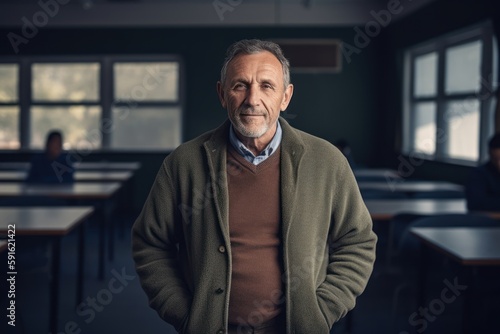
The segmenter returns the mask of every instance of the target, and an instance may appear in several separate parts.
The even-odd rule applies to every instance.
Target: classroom
[[[0,310],[0,333],[173,333],[292,333],[315,334],[496,333],[500,331],[500,71],[500,5],[491,0],[0,0]]]

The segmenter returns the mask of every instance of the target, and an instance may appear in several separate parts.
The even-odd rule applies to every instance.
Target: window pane
[[[40,63],[32,65],[32,81],[33,99],[36,101],[67,101],[71,102],[90,101],[97,101],[99,98],[99,69],[100,67],[98,63],[75,63],[69,64]]]
[[[121,100],[146,101],[178,101],[178,75],[179,67],[177,62],[150,62],[146,63],[114,63],[114,91],[115,99]]]
[[[446,150],[445,154],[449,157],[476,161],[479,157],[479,138],[480,120],[479,101],[475,99],[466,99],[468,100],[453,101],[447,103],[444,120],[447,133]]]
[[[16,149],[20,148],[19,135],[19,108],[16,106],[7,106],[3,107],[0,107],[0,149]]]
[[[31,141],[30,146],[33,148],[43,148],[45,143],[46,136],[48,132],[54,129],[60,129],[63,133],[65,149],[93,149],[101,147],[101,142],[102,134],[100,126],[101,108],[96,106],[89,107],[85,106],[72,106],[68,107],[32,107],[31,112]]]
[[[116,148],[158,149],[167,150],[177,147],[180,143],[181,137],[181,111],[180,107],[174,107],[170,108],[136,108],[132,110],[125,108],[117,108],[113,109],[113,122],[114,128],[112,134],[112,140],[111,147]]]
[[[415,151],[431,155],[435,153],[436,143],[436,104],[433,102],[424,102],[415,104],[414,123],[414,137],[413,146]]]
[[[437,91],[437,68],[438,56],[436,52],[433,52],[428,54],[420,56],[415,58],[414,81],[414,95],[417,97],[432,96],[436,95]]]
[[[479,40],[474,42],[452,47],[446,50],[446,62],[445,85],[445,92],[448,94],[474,92],[479,91],[480,87],[481,60],[482,48],[482,41]]]
[[[17,64],[0,64],[0,102],[14,102],[18,101],[18,90],[19,70]]]

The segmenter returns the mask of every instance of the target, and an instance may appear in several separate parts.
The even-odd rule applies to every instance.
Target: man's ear
[[[216,85],[216,88],[219,99],[223,108],[226,109],[226,106],[225,93],[223,89],[222,83],[219,80]]]
[[[286,88],[284,92],[284,95],[281,104],[281,111],[287,110],[286,109],[290,102],[293,95],[293,88],[294,88],[292,84],[289,84]]]

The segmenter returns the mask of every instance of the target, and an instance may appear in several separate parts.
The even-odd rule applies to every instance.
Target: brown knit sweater
[[[228,169],[229,219],[230,237],[233,267],[230,293],[229,316],[229,323],[257,326],[275,317],[280,313],[282,305],[279,305],[279,300],[282,296],[282,266],[280,262],[281,234],[280,191],[280,153],[279,149],[267,159],[256,166],[247,161],[228,144]]]

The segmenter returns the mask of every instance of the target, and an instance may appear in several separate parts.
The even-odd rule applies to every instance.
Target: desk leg
[[[86,221],[80,224],[79,232],[78,255],[77,283],[76,306],[83,300],[83,288],[84,274],[85,252],[86,225],[87,223]]]
[[[416,301],[417,303],[416,308],[417,310],[425,305],[426,295],[427,269],[428,271],[427,264],[428,254],[427,247],[420,241],[420,256],[419,261],[418,276],[416,296]]]
[[[111,206],[105,208],[106,212],[105,214],[106,216],[106,225],[108,225],[108,259],[111,261],[115,260],[114,259],[114,222],[112,218],[112,205],[109,205]]]
[[[427,270],[426,261],[426,248],[424,245],[420,244],[420,253],[419,264],[418,277],[417,296],[417,300],[416,298],[417,304],[417,308],[425,304],[425,294]]]
[[[98,278],[103,281],[104,277],[105,265],[106,257],[105,259],[106,253],[105,255],[106,246],[105,248],[106,238],[106,230],[107,232],[106,223],[106,216],[103,206],[99,210],[98,218],[99,224],[99,248],[98,271]]]
[[[475,292],[474,290],[475,284],[474,279],[475,277],[474,272],[474,268],[470,268],[463,266],[461,269],[467,287],[464,292],[464,300],[462,320],[462,333],[467,334],[473,334],[473,321],[471,321],[475,310],[474,301],[475,300],[474,296]]]
[[[50,322],[49,324],[51,333],[58,333],[58,307],[59,295],[60,273],[61,247],[61,237],[55,237],[52,242],[52,266],[51,270],[52,278],[51,276],[50,299]]]

